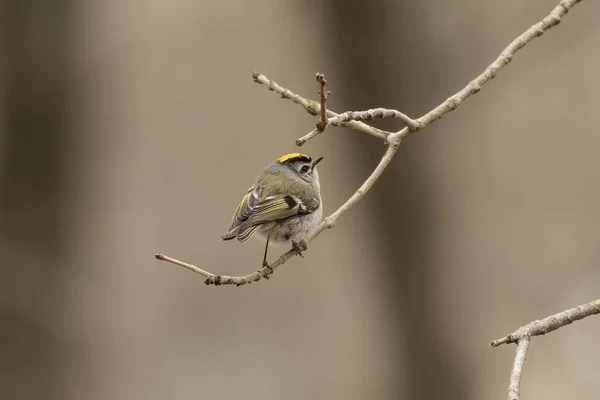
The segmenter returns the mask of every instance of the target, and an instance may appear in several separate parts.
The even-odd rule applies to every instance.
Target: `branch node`
[[[333,218],[327,217],[324,221],[325,227],[326,229],[330,229],[334,227],[336,223],[336,222]]]
[[[398,149],[401,143],[403,135],[401,134],[404,132],[408,132],[411,130],[407,128],[403,129],[405,130],[400,131],[400,133],[395,133],[390,135],[386,137],[385,142],[388,146],[394,148],[394,149]]]
[[[302,240],[298,242],[292,241],[292,248],[298,256],[304,258],[303,254],[301,253],[306,250],[307,250],[307,245],[306,241]]]
[[[307,102],[306,111],[310,114],[314,116],[315,116],[319,115],[320,109],[320,104],[317,102],[313,100],[308,100]]]
[[[236,287],[238,287],[242,285],[247,284],[248,282],[245,277],[242,277],[239,281],[235,283]]]
[[[274,272],[273,268],[269,265],[268,265],[265,267],[267,272],[264,275],[264,277],[268,279],[268,277],[274,273]],[[258,270],[259,274],[260,274],[260,269],[259,272]]]

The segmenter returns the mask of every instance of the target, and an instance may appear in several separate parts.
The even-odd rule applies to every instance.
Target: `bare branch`
[[[160,253],[155,254],[155,258],[162,261],[166,261],[173,264],[183,267],[206,277],[210,277],[214,275],[193,265],[175,259]]]
[[[383,119],[384,118],[390,118],[399,119],[411,130],[416,130],[421,128],[416,121],[399,111],[390,109],[380,108],[372,109],[364,111],[348,111],[328,119],[327,124],[333,126],[339,126],[349,121],[354,121],[371,120],[377,118]]]
[[[315,128],[307,134],[296,140],[295,144],[299,147],[300,147],[309,140],[310,140],[316,136],[321,133],[318,128]]]
[[[269,79],[264,75],[254,71],[253,76],[254,82],[267,86],[268,89],[277,93],[284,99],[290,100],[297,104],[301,105],[310,115],[319,115],[320,111],[320,104],[317,102],[303,97],[281,86],[274,81]],[[361,122],[351,121],[341,125],[357,131],[385,140],[390,133],[386,131],[376,128]],[[308,138],[304,137],[297,140],[296,144],[301,147],[305,142],[316,135],[315,133],[314,135]],[[326,113],[327,117],[336,117],[338,114],[327,108]]]
[[[320,224],[309,240],[312,240],[325,230],[334,226],[338,218],[360,200],[379,178],[392,160],[403,138],[413,132],[419,131],[455,109],[466,99],[481,90],[482,86],[495,77],[497,73],[511,61],[515,53],[536,37],[540,36],[547,30],[557,25],[568,11],[582,0],[562,0],[547,17],[527,30],[504,49],[498,58],[481,74],[460,91],[416,121],[398,111],[381,109],[345,113],[340,115],[326,108],[325,78],[320,74],[316,75],[320,85],[320,104],[302,97],[279,85],[265,76],[256,72],[252,73],[255,82],[265,85],[271,90],[300,105],[312,115],[321,115],[316,129],[295,142],[300,146],[326,128],[327,124],[346,126],[384,140],[388,147],[376,169],[351,198]],[[227,284],[241,285],[259,280],[263,277],[267,278],[275,268],[283,264],[293,256],[300,254],[300,249],[292,248],[268,268],[263,268],[249,275],[234,277],[210,273],[192,265],[171,258],[157,253],[156,258],[179,265],[207,277],[205,283],[218,285]],[[392,133],[378,129],[357,120],[366,118],[378,116],[399,118],[407,125],[402,130]],[[524,359],[530,335],[515,336],[513,340],[509,337],[498,340],[496,345],[517,341],[528,341],[522,347],[522,363]],[[548,330],[538,330],[542,334],[558,328],[548,328]],[[591,312],[598,313],[598,306]],[[325,124],[325,115],[329,118]],[[518,381],[516,387],[518,393]]]
[[[550,316],[541,320],[537,320],[523,326],[512,333],[502,338],[494,340],[490,344],[491,347],[496,347],[503,344],[514,343],[518,344],[510,379],[508,394],[508,400],[519,400],[519,388],[522,370],[530,341],[532,337],[546,334],[553,331],[589,316],[597,314],[600,314],[600,299],[564,311]]]
[[[195,266],[159,253],[154,255],[158,259],[164,261],[186,268],[207,278],[204,282],[207,285],[213,285],[217,286],[229,284],[239,286],[261,280],[262,278],[269,279],[274,270],[279,266],[283,264],[292,257],[301,253],[299,252],[307,248],[293,248],[282,255],[275,262],[270,263],[269,267],[264,267],[259,270],[244,276],[233,276],[214,274],[204,270]]]
[[[283,87],[276,83],[276,82],[269,79],[264,75],[260,73],[255,71],[252,75],[254,82],[267,86],[268,89],[277,93],[281,96],[282,99],[286,99],[290,100],[295,103],[300,105],[310,114],[315,116],[319,115],[320,107],[318,103],[312,100],[306,99],[299,95],[294,93],[290,90]]]
[[[414,132],[420,131],[427,126],[440,119],[446,114],[455,110],[464,100],[480,91],[484,85],[495,77],[499,71],[511,62],[515,54],[532,40],[540,36],[546,31],[560,23],[563,16],[567,14],[569,10],[582,0],[562,0],[543,20],[532,26],[508,45],[500,54],[495,61],[486,68],[480,75],[470,82],[467,86],[435,108],[416,120],[412,119],[398,111],[393,110],[385,116],[380,118],[397,118],[403,120],[406,127],[395,133],[402,138]],[[355,120],[348,115],[359,116],[356,120],[364,120],[370,118],[361,118],[363,114],[372,110],[351,112],[351,111],[340,114],[345,116],[340,121],[347,118]],[[311,132],[304,137],[309,139],[315,136],[320,132]],[[331,125],[337,126],[337,124],[332,124],[330,120]],[[388,141],[389,137],[383,138]]]
[[[327,97],[326,86],[327,82],[325,78],[323,73],[316,73],[316,79],[320,86],[320,119],[317,125],[317,129],[321,132],[323,132],[327,126],[327,120],[326,105]]]
[[[531,41],[540,36],[549,29],[559,24],[565,14],[578,3],[583,0],[562,0],[551,12],[550,14],[541,21],[532,26],[508,45],[500,54],[496,60],[483,71],[478,77],[473,80],[463,89],[417,120],[419,127],[415,132],[438,120],[448,113],[455,110],[465,99],[479,92],[484,85],[496,76],[499,71],[511,62],[516,52],[520,50]],[[405,130],[403,136],[407,135],[413,131]]]
[[[326,90],[326,80],[323,73],[316,73],[316,79],[320,86],[319,95],[320,93],[320,119],[316,124],[316,128],[304,136],[296,140],[296,145],[300,147],[307,141],[313,138],[324,131],[328,125],[327,113],[326,104],[328,94]]]
[[[509,383],[508,394],[508,400],[520,400],[520,384],[522,372],[530,342],[530,338],[523,338],[519,340],[514,360]]]
[[[503,344],[513,343],[518,341],[523,338],[531,337],[545,334],[551,332],[564,326],[592,315],[600,314],[600,299],[564,311],[540,320],[534,321],[518,329],[512,333],[502,338],[494,340],[490,344],[491,347],[497,347]]]
[[[387,148],[379,163],[375,169],[362,185],[345,203],[329,216],[325,218],[323,222],[318,227],[310,239],[311,241],[326,229],[332,228],[336,224],[337,219],[362,199],[380,177],[392,160],[399,146],[399,142],[397,143],[391,143]]]

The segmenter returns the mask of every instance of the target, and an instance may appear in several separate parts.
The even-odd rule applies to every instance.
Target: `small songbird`
[[[278,158],[275,162],[267,166],[241,201],[233,216],[231,226],[222,239],[229,240],[236,238],[243,243],[256,233],[266,239],[263,266],[268,268],[267,256],[269,241],[280,243],[292,242],[293,246],[297,248],[306,245],[305,241],[316,229],[322,218],[322,201],[320,192],[319,175],[316,167],[323,157],[313,160],[307,155],[299,153],[291,153]]]

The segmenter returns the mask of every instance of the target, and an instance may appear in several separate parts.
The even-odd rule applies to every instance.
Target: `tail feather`
[[[220,238],[225,241],[235,239],[237,236],[237,232],[238,228],[236,226],[236,228],[229,231],[224,235]]]

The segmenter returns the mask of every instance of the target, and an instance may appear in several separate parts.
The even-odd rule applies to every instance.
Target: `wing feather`
[[[262,188],[251,188],[241,202],[233,217],[231,226],[228,232],[223,236],[223,240],[229,240],[235,238],[243,242],[247,240],[266,223],[286,219],[301,214],[305,214],[313,212],[321,205],[318,198],[312,198],[305,202],[295,196],[289,195],[276,195],[267,197],[261,200]]]
[[[260,201],[262,193],[262,187],[256,187],[258,188],[251,187],[241,201],[233,215],[231,225],[227,232],[222,238],[224,240],[230,240],[236,237],[239,226],[251,216],[254,208]]]
[[[262,225],[256,225],[252,226],[248,226],[241,229],[238,229],[237,236],[237,237],[240,242],[244,242],[248,240],[256,231],[260,229]]]

